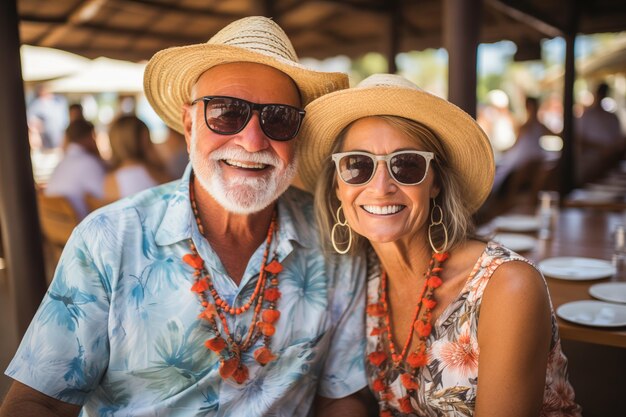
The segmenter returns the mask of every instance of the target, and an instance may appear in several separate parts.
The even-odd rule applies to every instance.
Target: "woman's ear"
[[[438,184],[434,183],[432,184],[430,191],[430,197],[431,199],[435,199],[439,195],[440,191],[440,187]]]
[[[335,194],[337,199],[340,203],[341,204],[342,202],[339,193],[339,186],[338,181],[333,181],[334,185]]]

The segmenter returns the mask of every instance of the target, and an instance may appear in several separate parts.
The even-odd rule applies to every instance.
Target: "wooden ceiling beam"
[[[92,31],[98,34],[109,35],[117,37],[131,36],[137,39],[154,39],[162,43],[172,44],[189,44],[202,42],[207,40],[195,38],[197,37],[183,36],[171,33],[164,33],[147,31],[143,29],[112,27],[96,24],[89,24],[85,25],[81,25],[79,29],[84,29],[88,31]]]
[[[122,4],[127,3],[132,3],[144,6],[148,9],[157,12],[174,12],[196,16],[202,16],[216,18],[221,18],[225,20],[233,20],[242,18],[248,16],[248,14],[232,13],[212,10],[208,10],[205,8],[198,8],[184,7],[176,4],[157,2],[150,0],[117,0]]]
[[[161,48],[137,49],[133,49],[129,48],[125,50],[115,48],[85,47],[63,47],[62,45],[61,49],[92,59],[104,56],[109,57],[114,59],[125,60],[132,62],[137,62],[150,59]]]
[[[66,18],[65,24],[54,27],[43,36],[37,43],[39,46],[50,47],[56,46],[57,42],[67,35],[68,31],[73,27],[79,25],[92,19],[98,12],[104,4],[106,0],[85,0],[78,5]]]
[[[546,16],[542,16],[538,11],[532,9],[525,4],[519,1],[505,0],[485,0],[485,4],[517,21],[521,22],[552,38],[555,37],[564,36],[565,30]]]
[[[391,9],[387,2],[381,3],[373,1],[371,2],[365,2],[350,0],[301,0],[303,1],[298,1],[286,6],[279,10],[277,8],[278,14],[285,14],[303,6],[306,3],[310,3],[312,2],[317,4],[322,3],[330,3],[341,7],[345,7],[360,11],[379,13],[389,13]]]
[[[75,28],[87,31],[92,31],[98,34],[117,36],[132,36],[142,38],[151,38],[163,42],[174,44],[197,43],[203,41],[193,37],[176,35],[176,34],[146,31],[145,29],[135,29],[129,28],[111,27],[98,24],[83,24]],[[65,20],[56,18],[41,18],[37,16],[24,15],[20,17],[21,23],[24,24],[32,23],[37,24],[49,24],[53,26],[53,30],[63,27]],[[43,46],[40,42],[35,42],[36,45]],[[57,42],[60,44],[63,42]]]
[[[352,43],[359,43],[363,42],[365,43],[369,42],[373,40],[379,41],[381,37],[372,35],[373,36],[361,36],[357,39],[356,39],[338,34],[336,32],[329,30],[316,30],[315,32],[316,34],[326,38],[331,42],[341,45]],[[297,38],[303,34],[311,33],[311,28],[300,28],[302,29],[293,30],[287,35],[295,41],[293,42],[297,42]]]
[[[67,21],[67,19],[63,17],[58,17],[38,15],[28,14],[20,14],[20,24],[26,23],[45,24],[65,24]]]

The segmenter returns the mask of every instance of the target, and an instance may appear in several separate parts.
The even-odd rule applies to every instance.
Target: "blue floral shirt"
[[[81,416],[307,416],[315,394],[331,398],[344,397],[366,386],[363,358],[364,345],[365,264],[362,258],[324,258],[313,219],[311,196],[296,189],[290,189],[278,201],[279,232],[273,248],[284,269],[279,275],[279,289],[282,294],[277,306],[281,313],[270,347],[279,357],[262,368],[250,355],[264,342],[262,338],[241,358],[250,370],[250,378],[240,386],[233,379],[223,380],[218,373],[219,357],[203,346],[212,331],[197,318],[201,308],[196,295],[190,291],[193,269],[180,259],[189,252],[190,238],[194,241],[220,295],[232,305],[242,305],[253,292],[262,260],[264,243],[251,257],[240,285],[235,285],[209,244],[198,231],[189,202],[189,176],[191,170],[189,166],[182,180],[148,190],[94,212],[76,228],[66,246],[48,291],[7,371],[7,375],[52,397],[83,406]],[[235,339],[246,335],[252,314],[251,310],[243,314],[228,317],[228,324]]]

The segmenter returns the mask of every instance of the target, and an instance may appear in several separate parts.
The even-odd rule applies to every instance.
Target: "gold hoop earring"
[[[331,242],[333,247],[337,253],[341,254],[345,254],[350,250],[352,243],[353,238],[351,229],[346,220],[344,212],[344,219],[343,223],[340,219],[340,213],[343,209],[341,204],[336,213],[336,222],[333,226],[331,233]],[[347,246],[344,250],[339,249],[336,241],[335,234],[339,227],[346,227],[348,232],[348,241]]]
[[[436,203],[435,199],[432,199],[433,203],[433,206],[431,210],[430,217],[431,222],[428,228],[428,237],[430,245],[432,249],[435,253],[442,253],[446,251],[448,244],[448,233],[447,228],[443,222],[443,211],[441,207]],[[443,245],[439,249],[435,245],[432,236],[432,229],[437,226],[441,226],[443,231],[444,239]],[[434,219],[438,216],[438,220]]]

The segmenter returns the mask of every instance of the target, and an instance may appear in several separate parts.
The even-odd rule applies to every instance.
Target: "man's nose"
[[[270,139],[266,136],[261,127],[261,123],[258,112],[254,111],[248,123],[241,132],[237,133],[234,139],[235,143],[240,146],[246,151],[251,153],[260,151],[266,149],[270,146]]]

